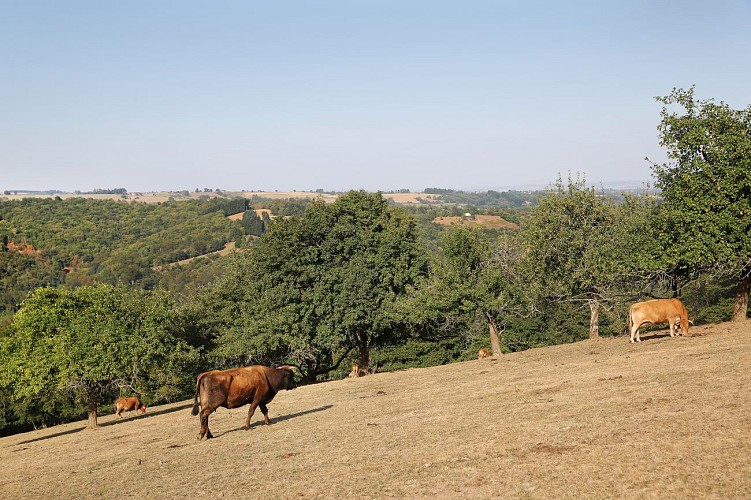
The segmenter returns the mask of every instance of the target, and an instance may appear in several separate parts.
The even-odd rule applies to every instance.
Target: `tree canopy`
[[[398,334],[401,325],[391,313],[395,299],[426,270],[416,235],[414,220],[400,208],[389,205],[379,193],[371,194],[361,191],[351,191],[330,205],[320,200],[309,204],[303,215],[275,221],[253,246],[247,256],[239,256],[233,271],[218,281],[200,300],[200,308],[215,311],[217,321],[207,326],[216,339],[215,359],[226,364],[258,362],[286,362],[296,364],[309,379],[333,369],[353,349],[357,351],[360,366],[368,367],[370,347]]]
[[[653,171],[663,195],[663,230],[667,263],[685,282],[709,272],[735,276],[738,281],[733,320],[741,320],[747,317],[748,295],[751,288],[751,106],[741,110],[733,110],[727,103],[696,99],[692,88],[674,90],[668,95],[656,99],[663,104],[659,129],[661,144],[668,149],[669,163],[653,165]]]
[[[56,393],[69,393],[87,402],[90,426],[96,426],[97,409],[103,397],[114,394],[117,388],[121,388],[147,395],[146,399],[164,401],[181,395],[187,382],[192,380],[192,374],[186,379],[184,373],[198,362],[198,352],[173,334],[174,320],[173,305],[166,295],[136,291],[105,285],[79,287],[75,289],[55,288],[40,288],[29,295],[14,318],[11,335],[3,340],[0,355],[0,385],[10,388],[12,398],[19,401],[50,397]]]
[[[422,281],[400,305],[403,312],[418,327],[433,330],[427,337],[436,339],[457,334],[461,330],[466,330],[473,321],[480,321],[487,325],[493,354],[497,356],[507,349],[503,334],[513,317],[528,315],[533,307],[524,291],[518,266],[520,248],[509,233],[501,233],[496,239],[480,229],[463,226],[456,226],[447,231],[442,242],[443,258],[434,260],[430,275],[426,280]]]
[[[569,179],[567,186],[559,179],[553,189],[549,190],[532,211],[523,229],[527,260],[534,279],[529,282],[538,284],[538,295],[554,300],[575,301],[586,303],[590,309],[590,337],[597,337],[599,333],[599,308],[602,302],[610,300],[626,272],[624,265],[621,226],[612,202],[597,195],[594,188],[588,188],[583,178],[575,180]]]

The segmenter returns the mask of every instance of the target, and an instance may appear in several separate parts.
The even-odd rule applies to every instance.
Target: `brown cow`
[[[355,378],[363,376],[370,374],[380,373],[381,369],[379,365],[376,363],[367,367],[367,369],[361,368],[359,364],[356,362],[352,364],[352,369],[347,378]]]
[[[116,415],[122,418],[121,411],[127,410],[131,412],[141,410],[142,414],[146,412],[146,406],[141,401],[139,397],[135,396],[134,397],[120,398],[116,399],[115,405]]]
[[[195,397],[191,415],[198,415],[200,406],[200,428],[199,440],[206,436],[207,440],[213,437],[208,427],[208,416],[220,406],[230,409],[250,404],[245,424],[245,430],[250,429],[250,421],[257,406],[261,408],[266,425],[270,425],[267,406],[280,390],[289,390],[297,388],[291,367],[286,365],[276,368],[257,365],[226,370],[214,370],[202,373],[197,378]]]
[[[640,338],[639,329],[642,324],[647,323],[659,324],[667,322],[669,325],[671,338],[675,336],[677,328],[680,327],[681,333],[684,336],[688,334],[689,321],[687,315],[687,310],[680,300],[673,298],[668,299],[658,299],[635,303],[629,308],[629,323],[631,336],[630,341],[632,344],[636,335],[636,341],[641,342]]]
[[[478,352],[478,359],[482,359],[487,357],[491,357],[491,354],[489,350],[485,348],[481,348]]]

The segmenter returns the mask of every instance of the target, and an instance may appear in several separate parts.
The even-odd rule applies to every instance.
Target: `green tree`
[[[265,230],[264,223],[254,210],[249,210],[244,212],[242,219],[242,223],[245,233],[249,235],[260,236]]]
[[[659,129],[661,145],[667,148],[669,163],[652,165],[657,187],[662,188],[664,221],[663,230],[667,263],[683,280],[687,281],[709,272],[733,276],[738,280],[732,317],[734,321],[747,319],[749,291],[751,287],[751,106],[741,110],[733,110],[727,103],[710,100],[696,100],[692,86],[689,90],[675,89],[668,95],[656,99],[663,104]]]
[[[275,222],[250,250],[248,258],[238,257],[239,267],[228,277],[219,281],[202,300],[222,318],[221,323],[209,326],[216,332],[216,356],[241,362],[262,360],[295,361],[308,379],[330,371],[354,348],[358,354],[358,364],[368,367],[370,347],[394,338],[403,326],[393,313],[395,300],[425,271],[424,258],[417,240],[414,220],[402,209],[390,206],[379,193],[371,194],[361,191],[350,191],[332,204],[316,201],[309,205],[304,214]]]
[[[486,231],[457,225],[444,236],[442,248],[445,258],[434,263],[430,277],[422,282],[410,297],[402,302],[401,307],[415,323],[431,330],[427,336],[437,338],[458,334],[479,317],[487,326],[494,357],[508,349],[502,335],[513,318],[525,316],[531,313],[532,304],[526,298],[518,271],[519,251],[510,234],[504,234],[496,241],[491,241]]]
[[[73,290],[61,288],[43,288],[30,293],[13,319],[13,334],[3,341],[0,353],[0,383],[11,388],[13,397],[16,401],[53,399],[53,394],[73,394],[87,402],[88,427],[96,427],[98,406],[106,395],[111,395],[118,386],[149,394],[151,400],[169,399],[184,392],[185,377],[179,376],[198,360],[198,352],[170,333],[174,321],[172,303],[163,294],[148,294],[105,285],[79,287]]]
[[[549,190],[532,211],[523,228],[523,235],[529,272],[537,286],[537,296],[556,301],[570,301],[587,303],[590,311],[590,338],[598,338],[600,306],[605,302],[610,302],[619,291],[619,285],[628,273],[624,266],[622,242],[622,229],[611,201],[597,195],[594,188],[587,188],[584,178],[574,180],[570,178],[565,188],[560,177],[553,189]]]

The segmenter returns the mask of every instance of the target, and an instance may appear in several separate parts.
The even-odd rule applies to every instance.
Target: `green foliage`
[[[465,336],[467,332],[476,330],[471,326],[479,321],[485,325],[485,332],[490,331],[494,351],[508,350],[502,335],[513,317],[529,314],[531,304],[527,302],[517,267],[519,260],[518,247],[509,233],[496,234],[497,239],[491,241],[489,232],[464,226],[456,226],[447,231],[442,245],[443,259],[434,260],[430,277],[422,282],[399,305],[400,311],[423,337],[435,339]]]
[[[262,235],[265,230],[265,224],[263,220],[253,210],[249,210],[243,213],[242,223],[245,234],[251,235],[258,236]]]
[[[150,288],[157,285],[160,276],[153,274],[152,267],[221,249],[227,242],[236,240],[242,233],[240,222],[227,220],[223,213],[232,208],[245,207],[244,199],[224,200],[220,198],[158,204],[129,203],[78,198],[64,199],[25,199],[18,201],[0,201],[0,235],[5,243],[0,254],[0,310],[14,311],[28,292],[38,287],[65,284],[75,286],[102,281],[113,284],[120,283]],[[10,250],[10,243],[22,250]]]
[[[450,204],[469,205],[478,208],[506,208],[530,206],[535,205],[539,196],[540,192],[522,191],[498,191],[490,190],[484,193],[459,191],[450,189],[430,188],[425,188],[424,193],[429,194],[440,195],[440,202]]]
[[[398,344],[377,348],[372,351],[372,363],[378,366],[382,371],[392,371],[409,368],[428,367],[446,364],[463,359],[471,359],[472,355],[464,356],[461,339],[455,338],[449,338],[437,341],[431,341],[416,339],[410,339]],[[478,350],[474,349],[474,359],[477,355]],[[341,369],[341,376],[347,375]]]
[[[633,198],[620,207],[616,207],[609,198],[597,195],[593,188],[587,188],[584,179],[573,180],[569,177],[568,186],[564,188],[561,178],[533,210],[523,226],[522,232],[526,250],[525,258],[530,287],[534,286],[538,301],[572,301],[588,305],[590,313],[590,336],[598,336],[600,305],[606,303],[619,304],[637,281],[636,277],[649,260],[647,256],[652,245],[640,250],[641,245],[649,236],[649,226],[644,227],[645,216],[653,206],[646,198],[639,199]]]
[[[751,106],[742,110],[733,110],[724,102],[717,103],[712,100],[696,100],[692,86],[689,90],[675,89],[668,95],[656,99],[665,105],[661,112],[662,120],[659,126],[661,144],[667,148],[670,162],[662,165],[653,164],[653,171],[664,196],[662,228],[666,264],[684,283],[705,273],[741,278],[751,273]],[[679,112],[673,111],[675,107],[680,108]]]
[[[606,296],[606,289],[618,275],[619,269],[614,264],[615,238],[611,231],[615,228],[613,205],[607,200],[598,197],[593,188],[587,188],[584,180],[569,181],[567,189],[559,179],[554,189],[547,192],[526,222],[523,233],[529,258],[547,296],[563,298],[588,298],[592,296]]]
[[[303,215],[306,209],[314,201],[307,199],[289,199],[265,198],[255,195],[250,198],[250,203],[253,207],[269,209],[276,217],[286,217]]]
[[[198,352],[173,334],[175,323],[172,302],[163,294],[151,294],[103,285],[79,287],[73,290],[61,288],[40,288],[29,295],[14,318],[11,335],[2,341],[0,356],[0,386],[8,388],[20,420],[42,418],[54,409],[58,418],[69,416],[56,402],[69,402],[72,397],[96,404],[105,397],[112,397],[118,388],[127,388],[127,392],[137,391],[149,402],[170,401],[184,394],[192,380],[184,374],[198,362]]]
[[[370,347],[395,338],[402,326],[391,313],[394,300],[425,271],[423,257],[417,244],[414,221],[401,209],[389,206],[379,194],[353,191],[342,196],[332,205],[317,200],[309,205],[304,215],[280,220],[271,225],[246,256],[237,257],[235,268],[197,301],[197,308],[211,312],[218,319],[204,326],[215,336],[214,360],[228,364],[268,360],[295,362],[310,377],[327,371],[351,348],[358,348],[361,361],[367,357]]]

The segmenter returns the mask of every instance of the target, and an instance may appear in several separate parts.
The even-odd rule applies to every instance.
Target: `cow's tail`
[[[629,308],[628,315],[628,319],[627,324],[628,330],[627,334],[631,335],[630,334],[632,330],[633,326],[633,305]]]
[[[199,411],[200,402],[199,397],[199,391],[201,382],[203,378],[204,374],[200,374],[197,379],[195,394],[194,400],[194,404],[190,413],[195,416],[198,415]]]

